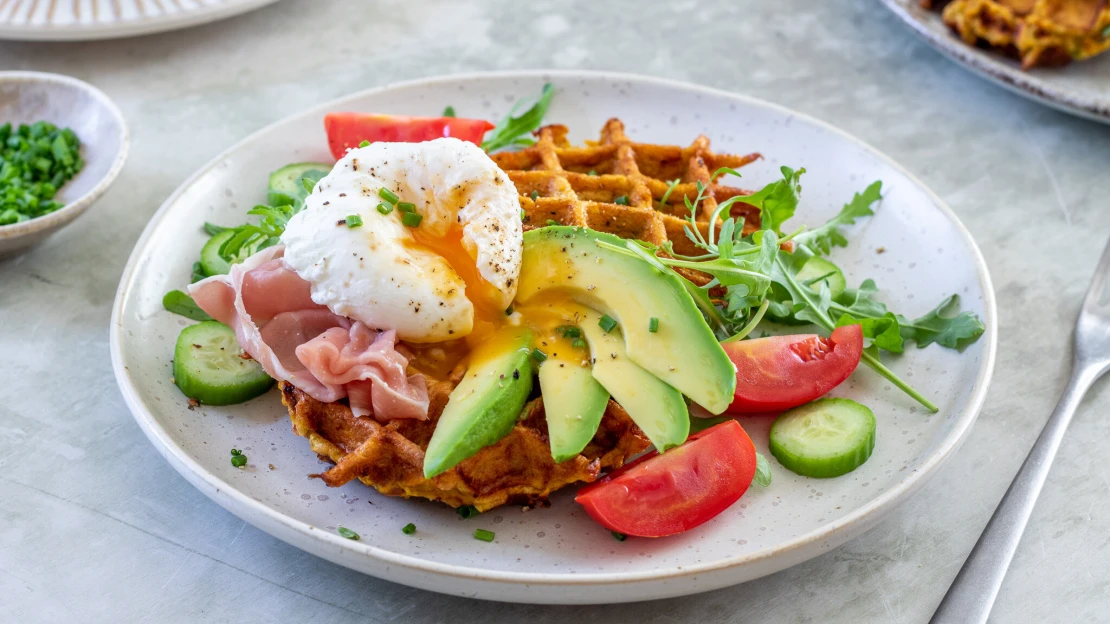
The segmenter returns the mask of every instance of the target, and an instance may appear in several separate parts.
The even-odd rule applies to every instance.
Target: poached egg
[[[285,248],[284,262],[311,285],[311,299],[340,315],[364,322],[371,327],[396,330],[399,339],[419,343],[439,342],[468,336],[480,321],[499,322],[515,296],[522,255],[522,224],[518,193],[511,179],[476,145],[450,137],[419,143],[376,143],[349,151],[305,199],[305,208],[290,220],[281,238]],[[401,203],[411,204],[422,220],[414,227],[403,225]],[[351,216],[361,218],[361,226],[347,227]],[[391,192],[398,199],[397,206],[385,199]]]

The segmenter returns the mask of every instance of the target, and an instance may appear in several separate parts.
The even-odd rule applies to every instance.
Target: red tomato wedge
[[[480,145],[484,134],[495,126],[486,120],[445,117],[434,118],[347,112],[327,113],[324,123],[331,153],[338,160],[344,156],[348,148],[357,147],[362,141],[419,142],[445,137],[453,137]]]
[[[733,413],[757,413],[780,412],[809,402],[825,394],[845,380],[857,368],[863,349],[862,330],[860,324],[836,328],[829,338],[813,335],[776,336],[721,344],[737,369],[737,382],[734,400],[727,411]]]
[[[580,490],[575,498],[593,519],[612,531],[640,537],[660,537],[683,532],[707,522],[737,501],[748,489],[756,472],[756,452],[752,442],[739,423],[732,419],[693,435],[682,445],[662,454],[652,451]]]

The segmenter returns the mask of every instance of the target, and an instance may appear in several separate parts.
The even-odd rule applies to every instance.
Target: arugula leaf
[[[843,314],[837,322],[837,327],[856,324],[860,324],[863,332],[865,349],[873,347],[900,354],[904,352],[904,343],[899,320],[893,313],[888,312],[880,318],[856,318],[848,314]]]
[[[551,83],[547,83],[543,87],[541,94],[534,104],[527,110],[518,116],[514,117],[514,113],[524,104],[524,100],[518,101],[503,120],[494,127],[480,145],[488,154],[507,147],[528,146],[535,142],[526,136],[539,128],[550,104],[555,89]]]
[[[756,455],[756,471],[754,477],[753,482],[762,487],[768,487],[771,483],[772,479],[771,468],[770,464],[766,457],[757,452]]]
[[[804,232],[795,237],[796,244],[805,245],[811,248],[816,255],[829,255],[833,246],[846,246],[848,242],[846,238],[838,229],[842,226],[854,224],[856,219],[873,215],[872,205],[881,199],[881,181],[876,181],[866,188],[862,194],[856,193],[851,201],[843,207],[837,215],[821,226]]]
[[[203,270],[200,262],[193,262],[191,279],[191,283],[195,283],[201,281],[207,277]]]
[[[935,342],[941,346],[962,351],[981,336],[985,328],[981,320],[970,312],[965,311],[956,313],[959,309],[959,296],[954,294],[943,301],[933,310],[920,318],[910,321],[901,316],[897,317],[901,327],[901,336],[906,340],[913,340],[919,348],[927,346]]]
[[[213,320],[212,317],[202,310],[189,295],[182,291],[178,290],[171,290],[163,297],[163,306],[167,311],[198,321]]]
[[[782,234],[781,227],[787,220],[793,216],[800,200],[800,176],[805,173],[804,167],[796,170],[789,167],[784,166],[780,168],[784,179],[769,184],[758,192],[748,196],[737,196],[724,203],[730,205],[735,202],[748,204],[760,209],[761,228]]]
[[[853,316],[857,318],[880,318],[888,313],[886,305],[874,299],[874,295],[878,294],[878,289],[874,281],[866,278],[857,289],[846,288],[836,299],[832,306],[835,311]]]

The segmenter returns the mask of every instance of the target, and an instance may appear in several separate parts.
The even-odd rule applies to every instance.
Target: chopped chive
[[[587,175],[592,176],[597,176],[598,174],[596,171],[591,169],[588,173]]]
[[[625,194],[614,199],[614,203],[620,205],[629,205],[629,199]]]
[[[581,336],[581,331],[579,327],[572,325],[566,325],[555,328],[564,338],[576,338]]]
[[[573,341],[572,346],[576,348],[585,348],[587,345],[586,341],[580,338]]]
[[[443,117],[456,118],[456,112],[453,106],[448,105],[444,110],[442,115]]]
[[[622,542],[625,541],[627,536],[621,533],[615,531],[611,531],[613,538],[617,540]]]
[[[548,226],[556,226],[560,224],[556,221],[549,218],[546,222],[547,227]]]
[[[248,460],[247,456],[242,453],[239,449],[231,448],[231,463],[234,467],[239,468],[245,466]]]
[[[607,315],[603,315],[599,321],[598,325],[607,333],[614,329],[618,324],[616,320]]]
[[[405,226],[412,227],[417,227],[422,220],[422,216],[414,212],[404,212],[402,218],[402,222]]]
[[[401,529],[404,534],[410,535],[416,532],[416,527],[414,523],[409,523]]]
[[[470,505],[466,505],[456,509],[456,513],[464,519],[468,519],[477,515],[480,513],[475,507]]]
[[[536,360],[537,362],[541,362],[545,361],[548,357],[544,352],[537,348],[534,348],[531,353],[532,358]]]
[[[406,212],[415,212],[416,207],[414,203],[406,202],[398,202],[396,205],[397,209]]]
[[[507,316],[511,316],[513,314],[514,310],[512,306],[511,305],[506,308],[505,313]]]
[[[658,332],[659,324],[659,319],[655,317],[651,317],[649,320],[649,324],[648,326],[649,332],[654,333]]]
[[[530,197],[533,202],[534,202],[538,199],[539,195],[538,191],[534,190],[530,193]]]
[[[363,225],[363,221],[360,215],[353,214],[346,217],[346,224],[348,228],[355,228]]]
[[[476,529],[474,535],[475,539],[487,542],[491,542],[495,539],[495,532],[482,529]]]
[[[383,187],[379,191],[379,196],[384,200],[392,205],[396,205],[399,201],[399,197],[388,189]]]
[[[381,214],[386,215],[390,214],[393,210],[393,206],[385,202],[382,202],[377,205],[377,211]]]
[[[343,526],[339,526],[337,529],[337,533],[341,536],[347,539],[358,541],[360,538],[359,534]]]
[[[360,142],[359,147],[360,148],[364,148],[370,145],[372,143],[368,140],[364,140]]]

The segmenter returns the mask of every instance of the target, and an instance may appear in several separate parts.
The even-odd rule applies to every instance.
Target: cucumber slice
[[[822,278],[808,286],[818,292],[822,280],[827,283],[833,300],[846,289],[846,280],[840,269],[833,263],[820,257],[811,257],[797,274],[798,281],[804,283],[820,278]]]
[[[233,230],[225,230],[212,236],[209,240],[203,247],[200,254],[200,262],[202,271],[209,276],[227,274],[230,270],[230,265],[227,260],[222,257],[219,252],[221,246],[237,233]]]
[[[875,443],[876,421],[871,409],[849,399],[839,398],[823,398],[785,412],[776,419],[770,430],[770,449],[775,458],[786,468],[800,475],[821,478],[837,477],[849,473],[861,465],[871,456]]]
[[[299,208],[308,193],[302,182],[302,178],[307,177],[314,182],[328,174],[332,170],[332,165],[321,163],[308,162],[288,165],[272,173],[269,180],[268,195],[268,203],[272,206],[290,205]]]
[[[208,405],[225,405],[243,402],[265,393],[274,383],[257,361],[240,357],[243,353],[232,328],[215,321],[206,321],[185,328],[178,337],[175,349],[173,372],[175,383],[186,396]]]

